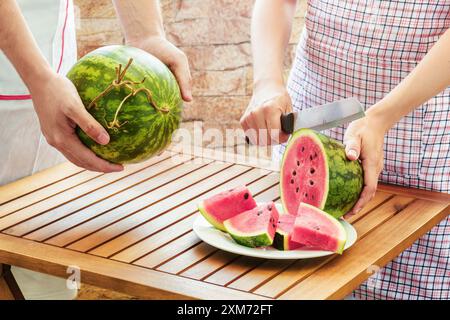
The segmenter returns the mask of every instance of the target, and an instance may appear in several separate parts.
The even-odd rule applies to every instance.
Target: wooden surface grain
[[[82,282],[143,298],[256,299],[342,299],[370,276],[374,266],[382,267],[449,214],[450,195],[381,184],[376,195],[359,214],[349,219],[359,234],[357,242],[341,256],[337,255],[305,260],[266,260],[241,256],[219,250],[201,241],[192,230],[192,225],[198,214],[197,204],[201,199],[245,183],[257,201],[279,201],[278,172],[273,169],[240,161],[224,161],[220,156],[200,157],[201,150],[195,149],[194,153],[181,155],[172,150],[141,164],[128,166],[125,171],[108,175],[88,172],[69,164],[61,165],[0,188],[0,263],[11,264],[66,278],[67,266],[77,266],[81,269]]]

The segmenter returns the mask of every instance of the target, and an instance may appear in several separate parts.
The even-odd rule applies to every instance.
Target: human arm
[[[183,100],[188,101],[192,101],[191,84],[191,76],[190,74],[188,60],[185,54],[166,39],[164,29],[159,0],[114,0],[113,3],[115,8],[124,32],[126,43],[129,45],[140,48],[152,54],[166,64],[174,74],[180,87]]]
[[[374,196],[377,186],[378,177],[383,167],[383,148],[384,136],[390,128],[394,126],[400,119],[436,95],[450,85],[450,28],[441,37],[409,75],[404,79],[389,93],[381,100],[366,111],[366,117],[350,124],[344,138],[347,156],[351,160],[360,159],[364,169],[364,188],[359,200],[349,214],[356,214]]]
[[[252,19],[251,35],[253,62],[253,94],[250,102],[240,121],[242,126],[251,142],[260,145],[284,142],[289,138],[287,134],[282,133],[280,125],[280,115],[292,110],[292,104],[283,80],[283,63],[290,36],[297,0],[259,0],[255,2]],[[258,134],[258,130],[266,130],[265,133]]]
[[[113,164],[99,158],[91,151],[82,144],[75,133],[76,125],[80,126],[91,138],[101,144],[109,143],[109,136],[106,131],[85,109],[73,84],[66,78],[55,73],[50,66],[40,51],[31,33],[28,28],[17,4],[14,0],[1,0],[0,5],[0,16],[9,18],[0,20],[0,48],[15,68],[30,92],[35,110],[38,116],[42,132],[49,144],[61,151],[68,160],[81,167],[94,171],[110,172],[122,170],[122,166]]]

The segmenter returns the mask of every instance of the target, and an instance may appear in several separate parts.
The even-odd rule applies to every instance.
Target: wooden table
[[[68,266],[75,266],[81,270],[81,281],[87,283],[144,298],[257,299],[339,299],[344,297],[370,276],[374,270],[386,264],[450,213],[450,195],[381,185],[376,195],[363,211],[350,220],[358,232],[358,242],[341,256],[336,255],[310,260],[264,260],[235,255],[214,248],[200,241],[192,230],[192,224],[198,213],[196,207],[199,200],[214,194],[221,190],[246,183],[258,201],[278,200],[278,172],[235,162],[226,162],[168,151],[142,164],[128,166],[124,172],[109,174],[89,172],[66,163],[0,188],[0,264],[18,266],[66,278]],[[6,292],[10,278],[0,276],[0,291]]]

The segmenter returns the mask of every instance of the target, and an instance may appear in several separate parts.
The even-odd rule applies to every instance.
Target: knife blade
[[[282,130],[286,133],[291,134],[295,131],[302,128],[309,128],[318,131],[320,131],[335,127],[356,120],[365,116],[364,110],[360,102],[355,98],[347,98],[319,106],[299,111],[281,115],[280,117]]]

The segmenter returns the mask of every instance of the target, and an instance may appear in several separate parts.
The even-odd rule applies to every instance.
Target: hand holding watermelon
[[[387,129],[368,112],[366,117],[353,122],[349,126],[346,131],[344,138],[344,143],[346,146],[346,154],[349,160],[353,160],[360,159],[364,172],[364,186],[359,199],[346,217],[356,214],[374,197],[377,188],[378,178],[383,166],[383,153],[384,135]]]
[[[185,53],[175,46],[165,38],[160,36],[154,36],[152,37],[146,37],[142,39],[130,41],[127,41],[127,45],[141,49],[153,55],[166,65],[174,75],[180,88],[182,97],[184,101],[188,102],[192,101],[191,82],[192,80],[189,67],[189,63]]]
[[[107,132],[86,110],[74,86],[68,79],[53,72],[49,71],[41,80],[35,81],[29,86],[32,97],[35,110],[39,118],[41,129],[48,143],[59,150],[67,159],[76,165],[92,171],[107,172],[121,171],[123,169],[121,165],[113,164],[98,157],[81,143],[75,132],[75,127],[78,125],[92,140],[101,145],[109,143],[109,136]]]

